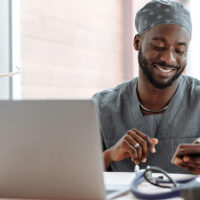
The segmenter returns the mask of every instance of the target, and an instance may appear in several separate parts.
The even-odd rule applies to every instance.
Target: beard
[[[147,79],[155,88],[162,89],[166,88],[172,85],[175,80],[177,80],[184,70],[186,65],[179,71],[169,80],[166,82],[160,82],[154,79],[153,75],[148,67],[148,63],[143,54],[141,48],[140,48],[138,56],[138,59],[139,65]],[[164,62],[159,62],[161,63],[156,63],[162,66],[171,67],[178,69],[182,68],[180,66],[176,66],[168,65]]]

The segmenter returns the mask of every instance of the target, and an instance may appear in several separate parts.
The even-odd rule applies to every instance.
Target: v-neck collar
[[[165,112],[164,112],[161,120],[157,130],[157,134],[158,134],[164,130],[168,130],[170,127],[177,112],[181,104],[181,101],[183,97],[184,93],[183,89],[184,85],[184,81],[182,76],[180,76],[179,79],[179,84],[177,89],[175,93],[171,99]],[[129,97],[130,105],[133,105],[131,110],[132,114],[131,116],[133,121],[137,121],[138,126],[143,127],[144,127],[144,130],[148,131],[148,124],[145,119],[140,109],[138,96],[137,91],[137,84],[138,78],[136,78],[132,85],[129,92],[130,92]]]
[[[182,76],[180,76],[179,80],[179,84],[177,89],[175,93],[171,99],[168,105],[168,106],[167,110],[163,113],[163,117],[162,117],[161,121],[157,130],[157,136],[159,136],[159,134],[168,134],[169,132],[169,130],[172,125],[173,120],[175,117],[178,110],[179,109],[180,109],[182,99],[183,99],[184,94],[184,90],[185,84],[184,80]]]

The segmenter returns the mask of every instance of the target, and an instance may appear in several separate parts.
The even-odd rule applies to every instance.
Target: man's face
[[[155,27],[151,29],[142,35],[140,39],[141,40],[139,50],[138,58],[140,69],[140,76],[145,76],[148,81],[155,87],[159,89],[165,88],[173,84],[173,83],[182,73],[187,63],[187,54],[190,37],[186,30],[182,27],[177,25],[162,24]]]

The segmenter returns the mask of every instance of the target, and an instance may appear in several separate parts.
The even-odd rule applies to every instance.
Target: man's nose
[[[174,53],[170,48],[169,50],[167,50],[164,52],[163,53],[161,57],[160,56],[160,60],[164,62],[169,65],[176,65],[176,59]]]

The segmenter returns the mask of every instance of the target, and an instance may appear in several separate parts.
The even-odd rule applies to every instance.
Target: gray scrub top
[[[135,128],[146,134],[151,138],[155,137],[158,138],[159,142],[156,146],[156,154],[148,153],[147,163],[140,163],[140,167],[144,169],[147,165],[158,166],[172,173],[186,173],[188,172],[171,164],[171,159],[178,144],[183,143],[191,143],[196,139],[200,137],[200,81],[194,78],[187,76],[179,76],[179,85],[177,90],[170,101],[167,109],[155,123],[153,119],[148,119],[141,113],[136,89],[137,83],[137,78],[135,78],[119,85],[115,88],[103,91],[94,95],[93,99],[97,107],[100,131],[102,135],[103,149],[107,149],[111,147],[130,129]],[[112,171],[134,171],[134,164],[129,157],[119,162],[112,162],[110,169]],[[158,127],[155,127],[156,123]]]

